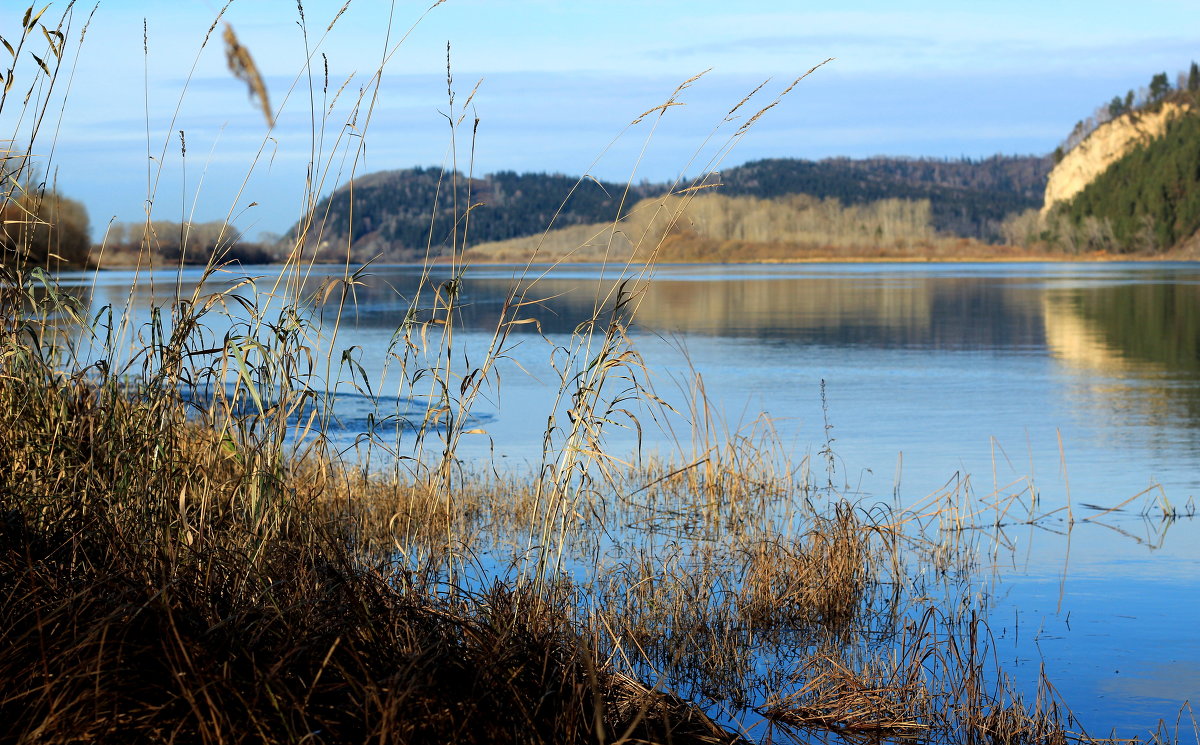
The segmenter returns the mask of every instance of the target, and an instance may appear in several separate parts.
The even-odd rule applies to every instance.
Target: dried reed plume
[[[262,76],[248,49],[240,43],[230,23],[226,23],[222,36],[225,43],[227,66],[232,74],[247,85],[251,99],[258,101],[267,124],[269,128],[274,126],[274,114],[270,104],[268,91]]]

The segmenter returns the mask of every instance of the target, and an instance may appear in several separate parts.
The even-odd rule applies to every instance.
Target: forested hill
[[[614,218],[626,186],[557,174],[501,172],[469,180],[460,175],[455,179],[433,167],[370,173],[335,191],[318,205],[310,240],[332,256],[344,252],[348,236],[353,236],[353,254],[359,259],[381,254],[393,259],[418,258],[432,245],[434,256],[445,252],[452,242],[464,244],[462,213],[472,204],[466,246],[537,234],[552,224],[556,228],[603,222]],[[769,199],[790,194],[806,194],[819,198],[835,198],[850,206],[890,198],[932,201],[933,227],[942,232],[988,240],[997,238],[1000,223],[1006,215],[1040,205],[1050,162],[1047,157],[996,157],[980,161],[885,158],[821,160],[780,159],[760,160],[720,172],[721,192]],[[630,187],[625,204],[665,193],[668,185],[643,183]]]
[[[803,193],[822,198],[836,198],[845,205],[862,204],[889,198],[917,200],[930,199],[933,227],[940,232],[991,241],[999,238],[999,225],[1007,215],[1041,205],[1047,177],[1054,163],[1049,157],[1023,157],[995,156],[981,161],[889,158],[852,159],[840,158],[817,161],[774,159],[755,161],[720,173],[725,194],[772,198],[789,194]]]
[[[500,172],[480,178],[456,177],[433,167],[370,173],[335,191],[317,206],[310,238],[325,247],[344,251],[348,235],[353,236],[353,248],[358,258],[382,253],[392,258],[417,258],[424,255],[427,246],[432,246],[434,256],[443,253],[451,245],[469,245],[537,234],[549,226],[560,227],[605,221],[616,213],[625,185],[587,180],[556,174]],[[643,186],[632,189],[630,204],[651,193],[655,188]],[[472,204],[468,222],[460,218]]]

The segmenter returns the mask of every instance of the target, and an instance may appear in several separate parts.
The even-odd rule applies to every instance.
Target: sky
[[[1117,94],[1144,86],[1156,71],[1174,75],[1200,56],[1200,3],[1190,0],[931,1],[683,0],[445,0],[430,9],[430,1],[352,0],[305,1],[303,29],[296,0],[233,0],[222,16],[259,67],[278,117],[272,127],[227,66],[221,26],[202,44],[221,8],[217,0],[101,0],[79,40],[95,0],[74,6],[61,73],[32,151],[57,189],[86,203],[97,239],[111,221],[140,222],[148,209],[156,220],[232,220],[248,237],[288,231],[311,194],[322,196],[357,173],[416,166],[454,166],[478,175],[501,170],[558,172],[621,181],[668,181],[765,157],[900,156],[951,158],[1050,153],[1079,121]],[[31,117],[20,105],[34,70],[28,51],[46,56],[40,31],[15,66],[18,83],[0,113],[0,136],[27,148]],[[6,0],[0,10],[0,36],[16,44],[25,2]],[[816,64],[820,65],[739,136],[740,126]],[[631,123],[668,99],[681,83],[706,70],[673,100],[681,104]],[[57,0],[41,18],[54,29],[68,5]],[[764,81],[766,85],[730,118],[728,111]],[[452,74],[453,104],[447,92],[447,43]]]

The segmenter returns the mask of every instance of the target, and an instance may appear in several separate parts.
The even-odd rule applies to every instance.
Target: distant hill
[[[444,255],[451,247],[535,235],[550,226],[563,227],[603,221],[616,213],[625,186],[557,174],[500,172],[472,180],[429,167],[371,173],[333,192],[317,206],[314,215],[315,227],[309,231],[309,241],[335,257],[343,256],[349,238],[355,258],[362,259],[381,254],[394,259],[415,259],[424,256],[428,246],[434,256]],[[630,205],[662,187],[637,186],[631,189]],[[469,222],[461,219],[470,205]]]
[[[445,254],[451,244],[471,246],[539,234],[552,224],[557,229],[612,221],[627,186],[558,174],[501,172],[478,178],[454,177],[429,167],[366,174],[332,193],[317,206],[308,242],[332,260],[343,256],[348,243],[356,260],[381,254],[394,260],[424,257],[428,245],[435,256]],[[893,158],[805,160],[775,159],[755,161],[720,172],[719,194],[767,199],[803,194],[818,199],[834,199],[849,207],[889,199],[931,202],[931,228],[941,233],[985,240],[998,240],[1001,222],[1009,214],[1040,205],[1051,162],[1048,157],[994,157],[979,161]],[[643,199],[664,194],[670,188],[665,184],[644,183],[630,186],[624,202],[629,207]],[[460,218],[471,204],[469,222]]]
[[[996,156],[983,160],[952,160],[885,158],[881,157],[857,160],[840,158],[817,161],[774,159],[751,162],[721,173],[724,194],[772,198],[792,194],[807,194],[821,199],[834,198],[844,205],[860,205],[885,199],[930,200],[932,212],[932,227],[940,233],[991,241],[1000,239],[1000,225],[1007,216],[1041,204],[1047,177],[1053,163],[1049,157]]]

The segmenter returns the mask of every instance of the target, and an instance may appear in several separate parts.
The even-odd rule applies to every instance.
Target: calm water
[[[1195,520],[1140,516],[1143,507],[1164,501],[1183,509],[1200,493],[1200,266],[1188,264],[1053,264],[973,265],[860,264],[780,266],[673,266],[658,269],[640,304],[633,340],[651,374],[643,382],[684,413],[694,370],[731,431],[765,413],[793,457],[816,456],[828,443],[837,458],[836,481],[865,500],[914,502],[956,479],[969,479],[975,495],[1035,489],[1047,510],[1070,500],[1077,519],[1154,488],[1150,494],[1096,522],[1014,529],[1008,537],[1016,549],[998,561],[993,631],[1001,661],[1027,680],[1044,660],[1047,674],[1092,734],[1139,734],[1174,716],[1184,700],[1200,701],[1200,527]],[[593,308],[598,287],[607,287],[597,266],[562,267],[540,281],[534,294],[553,299],[531,314],[541,323],[515,327],[498,387],[476,405],[471,426],[487,433],[468,435],[459,455],[511,464],[537,463],[557,378],[549,361]],[[421,272],[415,267],[379,267],[359,286],[337,341],[387,394],[389,346]],[[512,267],[473,268],[462,287],[462,326],[456,340],[473,360],[485,349],[513,277]],[[144,275],[130,295],[133,274],[113,272],[72,278],[94,307],[131,303],[140,319],[154,298]],[[679,441],[656,422],[660,420],[688,446],[686,419],[633,406],[643,452],[673,452]],[[376,408],[351,390],[349,367],[328,377],[342,380],[341,425],[330,434],[348,449]],[[609,451],[633,453],[640,444],[636,428],[610,430]],[[174,289],[175,273],[155,275],[157,289]],[[269,280],[274,269],[246,270]],[[196,275],[184,273],[185,290]]]

